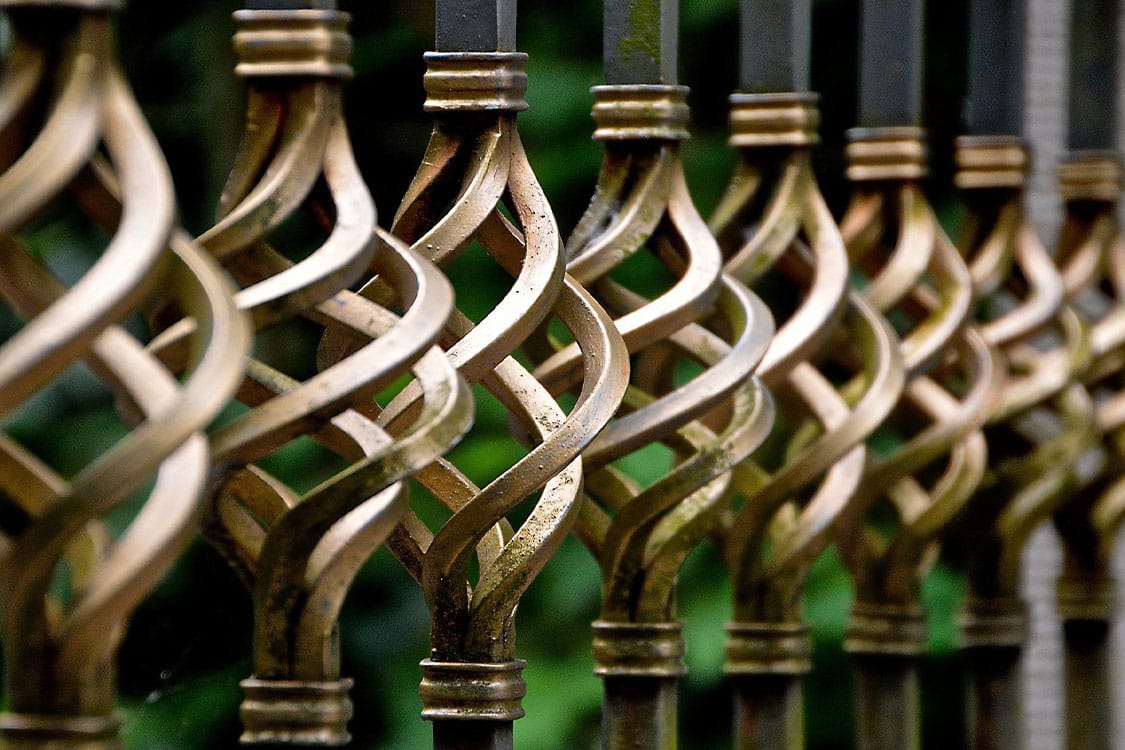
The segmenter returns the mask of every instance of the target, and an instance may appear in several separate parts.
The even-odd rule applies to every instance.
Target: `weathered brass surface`
[[[485,487],[478,487],[450,462],[438,461],[415,474],[416,479],[454,514],[439,530],[431,531],[417,515],[408,512],[389,540],[389,547],[421,585],[432,614],[430,658],[422,663],[423,718],[434,722],[434,748],[511,748],[512,721],[522,716],[522,662],[515,657],[514,613],[519,598],[567,534],[577,518],[584,465],[580,455],[617,409],[628,381],[627,355],[623,341],[605,312],[565,270],[560,237],[552,212],[526,158],[516,126],[516,113],[526,108],[525,55],[513,52],[428,52],[425,108],[435,116],[434,130],[424,160],[400,207],[392,231],[441,267],[450,264],[475,240],[514,282],[506,296],[477,323],[455,309],[441,338],[451,362],[468,382],[482,385],[508,409],[518,433],[531,444],[528,454]],[[551,314],[559,319],[575,339],[574,384],[580,387],[575,405],[566,413],[543,385],[511,355]],[[392,423],[411,408],[417,392],[407,388],[383,413]],[[376,278],[361,293],[377,300],[387,293],[382,279]],[[522,525],[514,529],[506,517],[522,505],[528,514]],[[481,572],[474,586],[467,581],[474,553]],[[534,504],[528,497],[542,490]]]
[[[262,10],[237,11],[238,73],[248,81],[248,105],[243,143],[223,194],[218,221],[199,241],[230,270],[242,287],[235,299],[261,331],[297,317],[349,336],[349,356],[325,346],[320,353],[316,375],[301,383],[263,360],[254,360],[237,398],[251,408],[217,430],[211,440],[220,467],[215,494],[203,520],[203,531],[251,590],[254,604],[253,678],[244,681],[243,743],[346,744],[350,680],[340,675],[336,618],[353,577],[377,546],[383,543],[406,510],[404,478],[441,455],[467,430],[472,418],[468,390],[444,354],[433,346],[452,307],[452,290],[436,268],[375,227],[375,208],[355,165],[340,109],[340,79],[348,75],[346,15],[331,9]],[[309,435],[344,459],[349,466],[305,493],[297,492],[254,463],[301,435]],[[270,233],[304,207],[323,226],[328,238],[297,263],[291,262],[270,245]],[[408,372],[424,400],[411,416],[390,426],[372,397]],[[347,286],[370,267],[381,275],[391,292],[379,305],[347,291]],[[175,328],[165,332],[166,351],[175,347]]]
[[[0,437],[0,485],[9,514],[22,520],[4,528],[0,543],[0,614],[6,665],[6,711],[0,718],[0,745],[11,748],[121,748],[114,708],[116,651],[130,613],[165,572],[192,534],[213,458],[202,431],[225,405],[242,375],[250,333],[216,264],[174,224],[174,195],[167,165],[118,67],[107,3],[46,8],[37,3],[4,3],[13,37],[0,86],[0,137],[4,142],[0,181],[0,295],[26,325],[0,347],[0,415],[8,416],[78,361],[115,397],[127,434],[73,476],[63,476],[5,434]],[[77,282],[67,287],[23,246],[27,226],[49,209],[66,203],[111,234],[108,244]],[[152,302],[197,321],[184,343],[184,378],[180,380],[120,324]],[[136,494],[143,495],[144,505],[125,529],[116,535],[101,521]],[[68,584],[56,586],[58,573]]]
[[[919,128],[900,127],[852,130],[848,173],[856,188],[841,227],[852,263],[867,276],[861,295],[892,321],[900,335],[908,377],[904,396],[884,427],[896,443],[885,455],[871,455],[857,494],[841,522],[837,545],[856,582],[856,601],[845,647],[856,655],[859,679],[858,739],[860,748],[919,747],[918,688],[913,662],[925,650],[925,623],[919,596],[922,579],[935,559],[937,539],[963,511],[983,478],[988,448],[979,428],[998,402],[1003,378],[995,351],[974,328],[967,328],[973,295],[972,278],[957,251],[940,226],[918,183],[926,171],[923,133]],[[890,518],[877,524],[870,513],[881,506]]]
[[[1067,497],[1079,480],[1075,468],[1094,438],[1093,406],[1086,390],[1074,382],[1090,364],[1090,343],[1086,324],[1065,302],[1062,278],[1024,215],[1023,194],[1029,160],[1025,145],[1015,136],[965,136],[957,141],[957,183],[965,192],[967,214],[958,244],[972,277],[977,310],[977,329],[988,344],[1001,349],[1008,380],[1000,402],[989,416],[985,432],[990,454],[990,466],[963,519],[953,530],[966,553],[968,592],[960,622],[962,646],[969,672],[969,717],[972,748],[1019,748],[1023,744],[1020,705],[1019,656],[1028,631],[1026,607],[1020,593],[1021,556],[1028,537]]]
[[[727,669],[735,691],[735,736],[737,748],[800,748],[805,745],[799,677],[811,670],[812,641],[801,616],[801,588],[812,564],[832,539],[836,521],[858,489],[867,457],[864,439],[883,421],[902,393],[905,371],[897,337],[885,320],[850,288],[845,244],[819,191],[811,163],[810,149],[817,141],[817,96],[809,93],[733,94],[730,144],[739,150],[740,164],[711,224],[724,252],[726,272],[772,296],[780,326],[757,372],[777,396],[781,418],[773,436],[780,459],[772,465],[745,462],[734,471],[734,484],[741,503],[724,516],[720,534],[734,589],[734,621],[728,626]],[[849,373],[833,382],[817,365],[823,362]],[[830,357],[832,351],[848,352],[846,357]],[[800,299],[794,310],[787,301]]]
[[[678,142],[686,136],[686,88],[660,84],[620,85],[595,87],[595,138],[604,142],[605,156],[593,200],[567,243],[568,272],[603,301],[638,365],[618,416],[583,454],[586,470],[585,499],[574,534],[594,553],[602,568],[603,594],[600,620],[594,624],[595,672],[605,680],[602,744],[605,748],[676,747],[676,681],[684,674],[682,628],[675,618],[674,595],[677,572],[685,557],[709,533],[729,499],[731,471],[765,439],[773,419],[773,403],[753,373],[768,345],[774,328],[768,310],[754,295],[722,271],[719,249],[690,201],[680,161]],[[653,252],[676,280],[651,300],[608,278],[611,271],[640,252]],[[611,462],[658,442],[674,452],[676,462],[645,488],[616,468]],[[579,353],[572,346],[561,349],[537,369],[537,375],[554,391],[571,387]],[[677,383],[672,372],[681,361],[695,362],[700,371],[687,383]]]

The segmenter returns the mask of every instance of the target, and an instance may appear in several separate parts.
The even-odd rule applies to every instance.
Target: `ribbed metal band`
[[[955,158],[957,169],[955,180],[957,186],[965,190],[1004,188],[1021,189],[1025,187],[1030,170],[1030,156],[1026,142],[1017,136],[961,136],[955,143]]]
[[[1095,151],[1077,151],[1065,155],[1059,165],[1058,173],[1060,194],[1064,201],[1093,201],[1116,202],[1122,195],[1123,173],[1121,156],[1115,152]]]
[[[244,695],[240,710],[244,731],[240,739],[242,744],[290,744],[336,746],[346,745],[351,739],[346,726],[353,715],[353,708],[348,694],[353,684],[351,679],[323,682],[279,681],[251,678],[241,682]]]
[[[1116,602],[1115,581],[1108,577],[1091,578],[1063,576],[1057,581],[1056,596],[1056,609],[1061,620],[1109,620],[1113,618]]]
[[[622,623],[595,621],[593,625],[593,652],[596,664],[594,672],[598,676],[672,678],[686,674],[686,665],[684,661],[685,648],[681,623]]]
[[[991,647],[1020,647],[1025,645],[1029,632],[1029,624],[1027,606],[1022,600],[1015,598],[982,599],[975,597],[970,597],[958,621],[962,648]]]
[[[239,10],[232,15],[238,27],[232,42],[238,59],[235,71],[241,77],[305,76],[310,77],[349,78],[354,74],[349,62],[353,45],[348,29],[349,14],[334,10],[301,9],[297,10]]]
[[[72,746],[76,748],[96,747],[102,750],[124,747],[117,737],[122,723],[116,715],[86,716],[46,715],[9,712],[0,715],[0,735],[5,746],[10,742],[13,747],[41,747],[64,748]]]
[[[926,625],[924,613],[919,606],[891,605],[857,603],[853,610],[844,647],[846,651],[859,654],[914,656],[924,654],[926,647]]]
[[[427,66],[423,81],[427,96],[423,110],[432,113],[467,112],[519,112],[527,109],[526,95],[528,83],[526,68],[527,54],[513,52],[429,52],[424,55]]]
[[[809,625],[797,623],[731,623],[726,626],[728,638],[724,671],[729,675],[802,675],[812,671],[812,642]]]
[[[730,146],[738,148],[769,147],[776,146],[807,147],[819,143],[820,114],[818,105],[819,96],[812,92],[757,94],[736,93],[730,96]]]
[[[887,127],[883,128],[854,128],[847,132],[848,144],[846,148],[847,176],[851,181],[919,180],[928,174],[928,153],[925,130],[917,127]]]
[[[423,705],[422,718],[426,720],[468,720],[513,721],[526,715],[520,703],[526,694],[526,685],[521,676],[526,661],[514,660],[498,664],[439,662],[428,659],[421,662],[423,678],[418,689]]]
[[[682,86],[647,84],[630,85],[608,85],[596,86],[591,89],[595,99],[592,114],[596,127],[593,138],[597,140],[685,140],[689,138],[690,109],[687,103],[689,88]]]

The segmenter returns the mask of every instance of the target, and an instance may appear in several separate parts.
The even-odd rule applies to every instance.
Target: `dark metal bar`
[[[903,656],[883,654],[857,653],[856,658],[858,680],[857,699],[858,705],[857,750],[920,750],[919,718],[920,714],[919,686],[914,656]]]
[[[646,676],[605,676],[604,680],[602,734],[602,747],[614,750],[633,748],[649,750],[675,750],[676,744],[678,679]]]
[[[922,109],[923,37],[923,0],[862,0],[859,122],[863,127],[910,126],[921,125]]]
[[[1110,622],[1099,619],[1072,619],[1064,622],[1066,691],[1066,733],[1068,750],[1107,750],[1114,747],[1111,736],[1113,721],[1110,697],[1114,690],[1111,673]]]
[[[745,93],[801,92],[809,90],[809,74],[811,42],[811,0],[743,0],[741,19],[741,43],[740,88]]]
[[[1024,746],[1022,733],[1020,662],[1021,649],[1013,647],[983,646],[964,650],[968,676],[968,701],[969,747],[973,750],[1017,750]]]
[[[433,750],[511,750],[513,746],[513,722],[447,720],[433,722]]]
[[[435,34],[437,52],[512,52],[516,50],[517,0],[436,0]]]
[[[1103,150],[1116,148],[1116,134],[1118,63],[1117,37],[1119,0],[1074,0],[1071,10],[1068,145],[1071,150]]]
[[[679,0],[605,0],[603,49],[606,83],[611,84],[676,84],[678,77],[678,26]]]
[[[732,682],[735,693],[735,750],[802,750],[804,746],[804,719],[802,685],[802,676],[798,674],[780,674],[776,675],[749,675],[733,677]]]
[[[1024,60],[1025,54],[1026,0],[972,0],[970,14],[970,52],[969,97],[967,112],[968,132],[975,135],[1023,135]]]

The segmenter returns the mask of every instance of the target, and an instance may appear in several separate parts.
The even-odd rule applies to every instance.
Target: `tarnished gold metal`
[[[1113,545],[1125,518],[1125,482],[1122,478],[1125,425],[1125,392],[1122,388],[1125,341],[1125,247],[1116,215],[1122,191],[1121,156],[1102,152],[1071,152],[1059,167],[1059,181],[1066,212],[1056,251],[1067,298],[1088,326],[1092,363],[1082,377],[1094,401],[1094,423],[1099,436],[1098,449],[1083,457],[1079,491],[1071,491],[1054,518],[1064,544],[1064,567],[1058,583],[1057,610],[1063,622],[1066,651],[1066,730],[1068,747],[1098,750],[1112,746],[1109,733],[1111,684],[1108,634],[1116,606],[1110,562]]]
[[[908,377],[905,394],[884,427],[898,443],[887,455],[871,455],[855,500],[845,511],[837,539],[838,547],[856,582],[856,601],[845,647],[856,655],[859,678],[859,745],[863,748],[918,746],[918,689],[913,661],[925,648],[925,628],[919,594],[922,579],[934,560],[938,538],[965,507],[984,476],[988,449],[980,427],[999,399],[1003,378],[996,351],[968,323],[973,295],[972,278],[951,241],[945,236],[917,181],[925,172],[921,131],[913,128],[852,130],[849,174],[855,182],[854,198],[840,226],[853,264],[867,276],[861,295],[891,320],[900,335]],[[894,523],[874,523],[870,512],[882,505],[893,515]]]
[[[219,221],[199,241],[232,272],[242,287],[235,300],[261,331],[298,316],[324,327],[348,332],[349,356],[321,351],[317,374],[302,383],[263,361],[254,360],[237,398],[251,408],[217,430],[211,441],[222,471],[202,525],[205,533],[251,590],[254,604],[253,677],[243,683],[243,743],[343,745],[348,741],[350,680],[340,677],[336,619],[353,577],[406,511],[404,478],[441,456],[469,427],[472,412],[467,388],[435,343],[452,308],[452,290],[436,268],[375,227],[375,208],[356,167],[340,110],[340,78],[348,71],[343,61],[324,64],[325,48],[337,56],[350,45],[339,39],[347,16],[336,11],[242,11],[236,13],[239,72],[248,79],[248,106],[242,146],[222,196]],[[309,435],[351,464],[303,495],[254,463],[301,435]],[[272,232],[304,206],[324,225],[329,237],[298,263],[291,262],[268,244]],[[413,414],[392,426],[381,416],[372,396],[410,372],[425,400]],[[392,294],[379,305],[349,292],[346,287],[370,267],[381,275]],[[158,342],[166,356],[173,356],[180,331],[174,326]],[[253,43],[256,34],[266,35],[269,44]],[[308,40],[333,40],[326,47]],[[313,191],[321,179],[328,190]]]
[[[611,320],[590,295],[565,271],[560,238],[552,211],[529,165],[517,129],[515,113],[524,108],[524,56],[513,53],[429,53],[426,106],[437,118],[427,152],[395,219],[394,232],[419,253],[443,266],[451,263],[475,240],[514,281],[507,295],[477,324],[455,309],[441,340],[458,371],[470,382],[481,384],[506,407],[523,437],[533,444],[527,455],[485,487],[478,487],[451,463],[440,460],[416,474],[417,480],[454,515],[435,533],[410,512],[389,540],[389,547],[421,585],[432,615],[430,658],[422,663],[423,718],[434,722],[434,748],[510,748],[513,720],[522,716],[522,663],[515,655],[514,611],[521,595],[560,544],[577,518],[583,471],[581,453],[616,411],[628,382],[627,351]],[[552,313],[575,338],[574,381],[582,387],[569,414],[511,354]],[[414,407],[418,391],[407,388],[383,413],[391,423]],[[361,293],[377,300],[387,294],[383,279],[375,278]],[[509,512],[528,505],[526,520],[514,530],[507,519]],[[470,564],[475,553],[480,572],[475,585],[468,582]]]
[[[1093,406],[1086,390],[1074,382],[1090,364],[1090,345],[1087,327],[1074,310],[1064,304],[1063,280],[1023,213],[1023,192],[1030,161],[1020,138],[1007,136],[967,136],[957,139],[957,184],[966,191],[967,213],[958,245],[972,275],[977,311],[977,329],[988,344],[1001,350],[1008,380],[1000,402],[989,416],[985,432],[992,463],[962,521],[954,530],[967,554],[968,594],[959,625],[970,681],[970,735],[973,749],[1021,747],[1019,656],[1028,631],[1026,607],[1020,595],[1021,554],[1030,535],[1065,500],[1075,484],[1075,467],[1093,439]]]
[[[685,672],[681,624],[675,619],[674,594],[677,573],[688,553],[706,536],[729,499],[731,471],[765,440],[773,421],[773,403],[754,373],[774,333],[771,316],[759,299],[722,271],[720,251],[692,204],[677,148],[687,119],[684,87],[615,85],[595,88],[595,137],[605,142],[605,154],[594,197],[567,243],[568,273],[591,290],[614,316],[615,325],[638,364],[623,405],[616,418],[584,453],[585,496],[575,533],[599,561],[603,582],[602,612],[594,627],[595,672],[605,681],[602,745],[613,750],[637,747],[672,748],[676,741],[676,683]],[[610,278],[610,273],[632,256],[650,249],[676,280],[651,301]],[[658,441],[673,450],[677,460],[646,488],[610,464]],[[553,392],[573,388],[581,361],[577,348],[560,346],[535,372]],[[685,359],[703,370],[686,384],[676,383],[672,371]],[[678,102],[673,106],[633,107],[637,101]],[[628,116],[613,116],[620,102]]]
[[[211,456],[203,430],[221,410],[242,376],[250,329],[232,301],[230,287],[213,261],[175,225],[174,193],[167,165],[117,65],[107,3],[1,3],[0,7],[21,6],[8,19],[12,41],[0,81],[0,136],[5,146],[0,167],[0,295],[26,325],[0,347],[0,415],[8,415],[80,360],[114,396],[129,433],[72,476],[63,476],[5,434],[0,437],[0,489],[9,512],[23,519],[0,535],[0,616],[6,664],[6,711],[0,718],[0,742],[4,747],[96,750],[121,747],[114,709],[116,651],[130,613],[166,571],[191,535],[208,482]],[[26,227],[70,191],[82,213],[112,236],[97,259],[70,288],[23,248]],[[182,381],[119,324],[155,298],[176,315],[191,315],[197,323],[185,341]],[[101,520],[121,508],[137,492],[144,496],[143,506],[117,536]]]
[[[772,465],[745,462],[735,470],[734,485],[742,503],[724,518],[720,534],[734,587],[734,621],[728,626],[727,669],[735,690],[736,748],[803,748],[804,735],[800,677],[811,669],[811,638],[801,616],[801,593],[809,568],[832,538],[836,521],[856,492],[868,454],[863,441],[884,419],[901,396],[906,373],[897,338],[882,316],[850,289],[845,244],[818,188],[809,147],[816,143],[816,94],[732,95],[730,144],[739,149],[740,163],[711,224],[724,252],[727,272],[776,296],[780,326],[758,371],[777,397],[781,416],[774,437],[781,460]],[[836,384],[816,366],[823,362],[850,374]],[[849,351],[848,357],[832,357],[834,351]],[[793,310],[788,300],[800,300]]]

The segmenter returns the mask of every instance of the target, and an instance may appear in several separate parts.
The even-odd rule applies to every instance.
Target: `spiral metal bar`
[[[212,457],[202,431],[226,403],[242,375],[250,333],[217,266],[174,223],[174,195],[169,170],[117,65],[107,4],[19,3],[4,3],[14,40],[0,89],[0,132],[6,145],[0,171],[0,296],[27,324],[0,348],[0,414],[9,415],[74,363],[82,361],[115,397],[129,432],[74,475],[65,477],[6,435],[0,437],[0,484],[7,507],[22,519],[0,535],[0,612],[7,671],[7,710],[0,718],[0,742],[11,748],[119,748],[118,721],[114,714],[115,654],[129,614],[166,571],[190,537],[206,489]],[[107,226],[110,242],[84,275],[69,288],[22,247],[29,225],[70,190],[84,215]],[[197,322],[185,342],[185,375],[181,381],[120,324],[158,292],[161,304]],[[137,493],[144,501],[125,529],[115,536],[101,520],[126,504]]]
[[[885,427],[899,443],[885,455],[871,456],[855,499],[844,514],[837,537],[840,552],[856,580],[857,594],[846,648],[856,654],[859,680],[858,738],[860,748],[919,746],[915,659],[925,648],[925,626],[919,598],[921,580],[935,559],[937,539],[961,513],[984,477],[988,447],[979,427],[998,401],[1003,380],[996,351],[973,328],[966,328],[973,292],[971,276],[953,245],[941,229],[917,182],[925,173],[925,145],[917,128],[881,128],[852,131],[848,172],[856,191],[840,227],[852,261],[869,279],[860,294],[893,322],[900,335],[908,376],[905,393]],[[881,505],[893,513],[894,525],[888,529],[875,524],[870,513]]]
[[[247,9],[235,13],[238,73],[247,79],[249,91],[244,139],[221,200],[219,221],[199,241],[232,272],[241,286],[235,302],[252,316],[259,331],[299,316],[327,329],[345,331],[354,345],[346,357],[320,356],[318,373],[302,383],[260,359],[253,361],[237,398],[250,409],[216,431],[211,441],[220,466],[203,530],[251,590],[254,604],[253,677],[243,682],[244,744],[339,745],[347,743],[351,680],[341,677],[336,619],[350,584],[362,564],[392,531],[406,509],[404,478],[444,454],[469,427],[472,412],[467,389],[444,354],[433,346],[452,307],[452,288],[430,264],[375,227],[375,208],[356,168],[340,111],[340,80],[349,74],[347,15],[331,9]],[[295,491],[254,463],[301,435],[309,435],[347,461],[348,467],[303,494]],[[324,225],[328,239],[299,262],[291,262],[270,245],[270,233],[304,206]],[[422,407],[392,429],[381,417],[372,396],[409,372],[423,395]],[[345,289],[369,267],[382,275],[394,295],[379,306]],[[184,326],[168,328],[156,343],[165,359],[175,359]]]
[[[682,638],[674,609],[675,578],[684,558],[710,530],[729,498],[730,471],[764,441],[772,421],[772,403],[754,373],[774,331],[769,313],[757,298],[721,271],[719,250],[692,205],[683,176],[677,143],[684,137],[687,114],[683,87],[647,85],[595,87],[595,138],[604,142],[605,156],[593,200],[568,241],[568,271],[615,314],[615,326],[639,363],[621,411],[585,453],[586,495],[575,533],[602,565],[603,591],[601,618],[594,624],[596,673],[604,679],[603,748],[676,747],[676,683],[684,671]],[[651,301],[608,278],[626,260],[649,248],[667,267],[676,281]],[[643,488],[610,463],[660,441],[676,454],[676,464]],[[579,353],[571,346],[562,348],[539,367],[536,373],[553,391],[571,387]],[[676,384],[671,373],[681,359],[694,362],[703,369],[688,383]],[[626,123],[615,114],[623,110],[634,113]],[[700,324],[709,321],[725,338]]]
[[[514,614],[519,598],[568,533],[577,518],[583,465],[580,455],[617,409],[628,381],[626,348],[608,316],[586,291],[565,272],[560,238],[552,212],[528,163],[516,127],[516,112],[525,109],[525,55],[516,52],[442,52],[427,53],[426,110],[436,115],[434,130],[424,160],[404,199],[394,223],[394,233],[438,265],[449,265],[475,240],[514,281],[507,295],[477,323],[455,309],[441,339],[451,361],[466,380],[484,386],[510,413],[520,435],[533,444],[526,456],[484,487],[478,487],[448,461],[438,461],[417,474],[415,478],[454,514],[438,531],[431,531],[416,514],[407,513],[388,545],[421,585],[432,614],[431,656],[422,663],[423,718],[434,722],[434,748],[511,748],[512,721],[522,716],[522,662],[515,657]],[[574,407],[567,414],[538,380],[510,355],[552,313],[575,336],[581,387]],[[412,410],[417,391],[407,388],[384,412],[392,422]],[[361,293],[376,299],[386,292],[381,278],[366,285]],[[509,512],[530,505],[525,521],[516,529],[507,520]],[[467,580],[474,553],[481,572],[474,586]],[[515,13],[500,2],[480,12]]]
[[[1125,329],[1121,305],[1125,250],[1115,214],[1121,191],[1120,157],[1101,152],[1073,152],[1060,168],[1060,191],[1066,201],[1066,214],[1056,253],[1067,297],[1088,326],[1092,363],[1082,376],[1094,402],[1094,426],[1100,438],[1086,457],[1080,490],[1072,492],[1054,518],[1064,544],[1064,568],[1058,583],[1057,608],[1063,622],[1066,651],[1066,732],[1068,747],[1109,748],[1112,744],[1110,731],[1104,724],[1110,720],[1109,697],[1103,691],[1110,690],[1108,633],[1114,610],[1113,582],[1110,561],[1113,543],[1125,517],[1121,488],[1122,454],[1121,379]]]
[[[758,371],[778,398],[782,416],[774,433],[782,460],[774,467],[745,463],[736,470],[734,482],[742,497],[741,506],[724,518],[721,536],[734,587],[734,620],[728,627],[727,670],[735,692],[735,739],[737,748],[803,748],[804,736],[801,677],[811,669],[811,638],[801,616],[801,593],[809,568],[833,537],[835,522],[857,490],[867,456],[864,440],[881,423],[901,396],[906,372],[895,333],[876,311],[848,288],[848,259],[843,241],[820,192],[810,163],[819,120],[815,94],[740,94],[732,95],[730,144],[739,150],[740,163],[711,224],[724,252],[727,272],[766,291],[786,290],[773,298],[780,326]],[[852,377],[835,384],[816,366],[828,351],[852,351],[860,361],[833,363],[852,370]],[[786,310],[784,299],[801,299],[796,309]]]
[[[957,142],[958,184],[965,190],[968,212],[958,246],[969,265],[978,304],[977,328],[987,342],[1002,351],[1008,379],[1001,401],[989,417],[985,433],[990,453],[990,467],[955,534],[966,553],[969,590],[960,625],[962,644],[969,671],[969,723],[973,748],[1022,748],[1019,658],[1027,633],[1026,607],[1019,594],[1021,555],[1031,533],[1057,509],[1081,480],[1075,468],[1095,437],[1093,405],[1085,389],[1074,382],[1091,363],[1088,327],[1073,309],[1064,304],[1063,280],[1025,217],[1022,204],[1029,158],[1022,142],[1015,136],[965,136]]]

